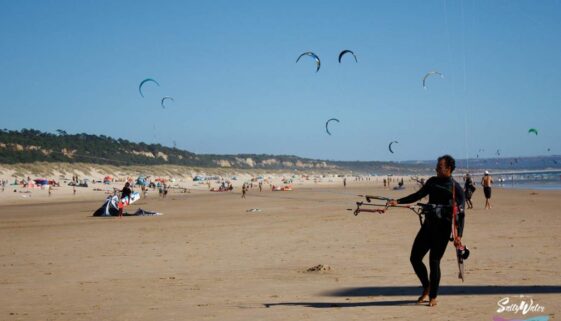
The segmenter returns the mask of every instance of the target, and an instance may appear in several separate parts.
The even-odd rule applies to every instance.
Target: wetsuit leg
[[[441,275],[440,268],[440,262],[444,254],[449,241],[451,226],[450,222],[446,221],[440,221],[434,224],[436,228],[431,229],[430,252],[429,256],[430,276],[430,291],[429,296],[431,299],[437,297]]]
[[[422,261],[423,257],[426,255],[430,248],[430,236],[429,229],[427,224],[423,224],[416,237],[411,251],[410,261],[413,267],[416,274],[421,282],[424,289],[428,289],[430,282],[429,283],[428,273],[425,265]]]

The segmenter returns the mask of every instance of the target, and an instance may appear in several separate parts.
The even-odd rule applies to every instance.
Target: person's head
[[[438,178],[439,177],[450,177],[456,166],[455,165],[455,160],[452,156],[448,155],[444,155],[440,157],[439,157],[437,161],[436,170]]]
[[[486,170],[484,173],[485,176],[488,176],[489,174],[490,173]]]
[[[125,187],[130,187],[130,183],[128,182],[126,182],[125,185]]]

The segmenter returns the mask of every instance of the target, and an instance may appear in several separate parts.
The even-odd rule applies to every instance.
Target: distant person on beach
[[[387,181],[385,177],[383,180],[383,184],[385,188],[387,185]]]
[[[346,187],[347,183],[346,177],[345,179],[344,177],[343,182],[344,187]]]
[[[142,184],[141,189],[143,196],[143,198],[146,198],[147,196],[147,189],[145,185],[143,185]]]
[[[73,186],[73,195],[76,195],[76,188],[77,187]]]
[[[425,214],[425,219],[416,237],[411,250],[410,260],[416,274],[421,282],[423,289],[422,295],[418,298],[417,303],[422,303],[429,299],[428,306],[435,306],[438,293],[441,275],[440,268],[440,262],[444,254],[452,232],[453,206],[458,209],[457,226],[457,237],[453,240],[455,246],[460,246],[464,225],[464,193],[461,185],[452,178],[452,173],[455,168],[455,159],[449,155],[445,155],[438,158],[436,169],[437,175],[430,178],[420,190],[412,194],[397,200],[391,200],[387,202],[387,206],[395,206],[399,204],[407,204],[415,202],[428,195],[430,204],[434,204],[433,209]],[[422,259],[429,251],[430,276]]]
[[[241,198],[245,199],[246,198],[246,194],[247,188],[245,182],[242,187],[242,194]]]
[[[128,182],[126,182],[122,190],[121,191],[121,199],[128,197],[130,199],[132,193],[132,189],[130,187],[130,183]]]
[[[467,208],[472,210],[473,206],[473,205],[471,201],[472,196],[476,189],[476,188],[471,177],[469,173],[467,173],[465,177],[464,190],[466,200]]]
[[[130,202],[131,194],[132,194],[132,190],[129,182],[126,182],[121,192],[120,198],[122,199],[126,197],[128,197],[129,202]],[[118,213],[119,218],[121,218],[123,214],[123,206],[122,202],[119,202],[119,215]]]
[[[53,190],[52,185],[49,184],[48,191],[48,196],[50,197],[52,194],[52,188]]]
[[[259,187],[259,191],[262,192],[262,182],[260,181],[258,185]]]
[[[491,209],[490,199],[491,197],[491,187],[493,183],[493,180],[488,171],[486,170],[481,182],[484,192],[486,200],[485,205],[485,209]]]

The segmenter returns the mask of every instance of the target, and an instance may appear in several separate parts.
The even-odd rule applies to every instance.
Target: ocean
[[[501,175],[494,177],[494,187],[501,188],[505,188],[541,190],[561,190],[561,175],[558,173],[527,173],[522,175],[518,174],[510,175]]]

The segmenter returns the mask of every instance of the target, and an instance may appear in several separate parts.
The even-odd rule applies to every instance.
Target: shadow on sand
[[[482,285],[478,286],[440,286],[439,295],[462,295],[466,296],[473,295],[520,295],[543,294],[557,294],[561,293],[561,286],[550,286],[542,285],[527,286],[521,285],[505,286]],[[369,297],[410,296],[417,297],[421,292],[421,287],[415,286],[384,286],[380,287],[372,287],[346,288],[322,293],[323,296],[338,297]],[[264,304],[265,307],[280,306],[300,306],[318,308],[335,308],[356,307],[379,306],[401,306],[416,305],[416,301],[412,300],[392,300],[388,301],[356,302],[290,302],[272,303]]]

